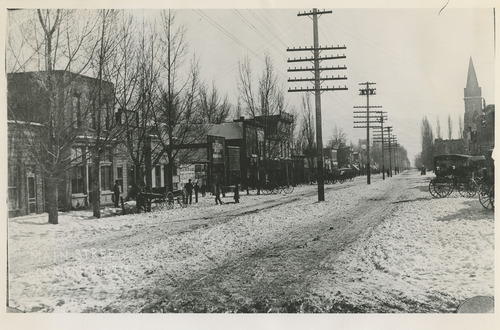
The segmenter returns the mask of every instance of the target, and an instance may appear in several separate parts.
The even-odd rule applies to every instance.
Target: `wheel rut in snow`
[[[266,305],[259,312],[266,312],[265,308],[275,307],[294,299],[302,299],[310,294],[309,288],[314,281],[316,273],[324,271],[323,264],[328,263],[330,265],[335,262],[337,255],[351,243],[368,237],[373,229],[377,227],[391,211],[397,207],[393,202],[401,191],[396,192],[392,189],[387,191],[377,198],[361,200],[356,207],[340,209],[336,212],[305,220],[303,224],[285,233],[277,233],[273,241],[253,250],[245,251],[224,260],[212,258],[214,267],[198,273],[178,283],[176,287],[163,298],[145,307],[143,312],[160,311],[173,311],[196,312],[237,310],[242,306]],[[166,285],[159,280],[158,286]]]

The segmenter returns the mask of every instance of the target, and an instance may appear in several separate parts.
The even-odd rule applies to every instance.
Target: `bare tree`
[[[464,126],[463,122],[462,115],[459,115],[459,131],[458,133],[459,139],[463,139],[464,130]]]
[[[129,59],[120,52],[125,42],[130,42],[128,34],[124,32],[120,23],[120,11],[114,10],[98,10],[95,14],[98,25],[94,37],[97,47],[92,58],[90,68],[93,76],[97,78],[94,86],[92,104],[92,141],[87,145],[92,161],[91,170],[92,174],[90,182],[91,186],[91,197],[94,217],[100,218],[100,212],[101,190],[111,190],[113,173],[112,168],[108,163],[113,157],[113,150],[117,150],[118,142],[122,140],[122,135],[128,131],[116,120],[115,111],[115,87],[111,82],[118,83],[120,92],[118,96],[121,102],[126,104],[131,92],[130,87],[121,73],[123,67],[128,65]],[[103,161],[107,161],[105,166],[101,166]]]
[[[264,141],[262,145],[262,150],[259,150],[260,156],[264,161],[264,165],[267,160],[274,158],[279,154],[283,145],[289,143],[291,138],[290,128],[285,123],[291,116],[286,113],[289,107],[285,100],[284,91],[284,87],[279,84],[278,76],[275,71],[273,62],[269,54],[266,54],[264,58],[264,68],[261,75],[258,79],[257,88],[254,88],[253,74],[250,61],[247,56],[239,65],[238,85],[239,97],[242,102],[245,113],[252,118],[258,118],[264,127]],[[284,117],[278,120],[274,115],[280,115]]]
[[[451,116],[449,113],[448,120],[448,139],[451,140],[452,138],[452,121]]]
[[[342,128],[337,125],[334,125],[334,126],[330,140],[329,140],[327,145],[331,148],[338,149],[342,147],[346,146],[347,140],[347,135]]]
[[[339,166],[343,165],[348,163],[348,158],[347,160],[348,155],[346,152],[345,148],[347,145],[347,135],[343,129],[337,125],[334,126],[330,140],[328,142],[328,147],[332,148],[337,150],[337,159]],[[372,156],[376,154],[378,148],[373,148]]]
[[[75,11],[63,10],[40,10],[20,11],[24,22],[16,21],[10,12],[9,17],[13,29],[9,29],[9,39],[7,53],[8,72],[23,72],[31,69],[40,70],[42,67],[45,71],[30,74],[25,76],[33,88],[40,93],[37,98],[38,104],[28,108],[40,109],[41,113],[17,113],[15,105],[9,103],[9,116],[16,121],[24,121],[41,125],[27,125],[27,130],[23,131],[30,157],[42,171],[44,177],[49,223],[58,224],[58,192],[60,180],[74,164],[72,160],[72,148],[76,139],[83,133],[85,127],[77,125],[77,121],[83,121],[89,112],[82,113],[80,118],[71,117],[68,111],[71,93],[67,89],[75,79],[75,75],[57,73],[56,70],[65,71],[71,69],[76,72],[82,72],[87,68],[89,61],[88,55],[94,53],[95,45],[91,37],[94,30],[94,21],[87,19],[83,20],[84,23],[74,27],[71,23],[78,19]],[[83,48],[90,50],[82,56]],[[33,95],[24,95],[24,98],[33,98]]]
[[[129,182],[136,184],[143,181],[144,174],[142,170],[145,159],[146,142],[150,132],[150,119],[148,103],[149,96],[154,95],[159,71],[151,60],[157,56],[158,48],[155,42],[155,35],[143,19],[141,27],[135,16],[121,10],[117,30],[119,31],[118,56],[114,57],[116,99],[120,124],[125,132],[120,146],[128,156],[128,160],[133,164],[134,176],[129,178]]]
[[[422,146],[421,158],[422,162],[426,168],[433,168],[433,161],[434,143],[434,139],[432,129],[426,116],[422,119],[421,128],[421,148]]]
[[[440,122],[439,117],[438,115],[436,118],[436,134],[438,139],[442,139],[441,130]]]
[[[238,82],[237,87],[238,85],[239,98],[241,102],[246,114],[253,118],[260,114],[258,109],[257,100],[254,89],[253,84],[253,75],[250,60],[248,56],[243,59],[245,60],[239,62],[238,68],[239,68]]]
[[[206,136],[207,129],[205,125],[195,122],[198,116],[197,101],[199,89],[199,66],[195,57],[191,62],[187,77],[182,78],[180,70],[188,54],[187,44],[185,40],[185,30],[183,26],[175,26],[176,18],[174,10],[163,10],[161,14],[161,35],[160,39],[163,53],[162,64],[164,82],[161,88],[161,94],[160,105],[156,112],[154,117],[155,133],[162,151],[155,156],[158,161],[165,151],[168,160],[167,169],[168,190],[173,190],[173,174],[174,166],[193,160],[194,150],[186,150],[180,146],[183,145],[200,142],[200,136]]]
[[[228,98],[227,94],[222,98],[219,93],[213,80],[210,90],[206,84],[201,84],[199,94],[199,102],[200,116],[201,122],[205,122],[210,123],[219,124],[223,122],[228,118],[231,108]]]
[[[313,152],[316,148],[315,129],[314,109],[312,108],[310,98],[310,94],[302,95],[302,118],[300,132],[299,136],[301,148],[303,152],[307,156],[309,168],[313,168],[313,161],[315,153]]]

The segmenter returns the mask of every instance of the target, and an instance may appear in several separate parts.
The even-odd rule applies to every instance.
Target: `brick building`
[[[94,149],[98,128],[102,139],[109,135],[114,123],[114,84],[82,75],[60,70],[49,72],[42,71],[36,72],[11,73],[7,74],[8,136],[9,216],[18,216],[33,213],[43,213],[46,209],[47,186],[46,181],[49,172],[53,175],[57,174],[59,210],[64,210],[87,206],[91,201],[93,175],[91,159]],[[101,159],[98,178],[101,191],[101,203],[111,203],[111,189],[115,179],[126,180],[126,163],[116,152],[116,143],[110,139],[106,145]],[[48,158],[50,150],[54,150],[58,154]]]

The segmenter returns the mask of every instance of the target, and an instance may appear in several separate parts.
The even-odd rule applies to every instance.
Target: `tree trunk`
[[[92,192],[92,200],[93,212],[93,216],[100,219],[100,184],[99,180],[100,176],[100,158],[101,157],[97,156],[93,158],[93,165],[92,169],[93,173]]]
[[[46,194],[48,217],[48,222],[52,224],[58,224],[58,184],[56,178],[46,178]]]
[[[167,165],[167,178],[165,178],[167,181],[167,191],[173,191],[173,158],[172,151],[168,150],[170,151],[167,151],[168,164]]]

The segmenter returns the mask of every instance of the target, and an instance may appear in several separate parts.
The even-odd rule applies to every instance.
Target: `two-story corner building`
[[[59,206],[61,210],[82,207],[91,203],[92,181],[99,180],[102,203],[111,203],[111,189],[115,179],[126,180],[126,162],[121,160],[115,151],[116,142],[109,136],[114,124],[114,87],[112,83],[62,70],[48,72],[44,71],[34,72],[11,73],[7,74],[8,137],[9,216],[18,216],[33,213],[41,213],[45,211],[46,185],[46,175],[57,173]],[[94,152],[97,139],[103,143],[99,174],[99,178],[94,178],[91,159]]]
[[[293,176],[296,171],[296,162],[292,161],[292,146],[293,138],[292,125],[294,119],[292,115],[285,112],[282,112],[276,115],[260,116],[256,116],[254,119],[262,124],[264,131],[264,142],[261,149],[261,156],[268,175],[268,179],[275,182],[282,183],[293,181],[297,181],[297,178]]]

